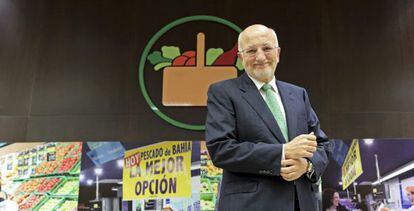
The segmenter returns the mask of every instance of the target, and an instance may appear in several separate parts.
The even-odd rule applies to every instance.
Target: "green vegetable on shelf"
[[[61,201],[60,199],[56,199],[52,198],[48,200],[37,210],[53,210],[56,206]]]
[[[77,201],[71,200],[67,200],[60,206],[61,207],[56,210],[59,211],[68,211],[77,210],[77,203],[78,205]]]
[[[212,65],[217,58],[222,54],[224,53],[224,50],[220,48],[211,48],[207,50],[206,55],[206,65]]]
[[[200,210],[205,211],[211,211],[215,210],[215,206],[214,202],[210,201],[205,201],[201,200],[201,206]]]
[[[176,57],[181,55],[179,47],[171,46],[162,46],[161,50],[162,52],[162,57],[170,59],[174,59]]]
[[[62,186],[54,193],[57,195],[64,195],[71,194],[74,190],[75,188],[79,186],[79,181],[75,180],[71,181],[66,182],[63,186]]]

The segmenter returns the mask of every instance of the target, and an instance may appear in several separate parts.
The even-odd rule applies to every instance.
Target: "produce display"
[[[52,210],[60,203],[61,199],[51,198],[45,200],[47,201],[42,205],[40,206],[38,210]]]
[[[28,180],[21,185],[18,189],[18,190],[23,192],[30,193],[34,192],[40,185],[41,184],[43,183],[45,179],[43,178],[35,178],[37,179]]]
[[[61,166],[58,168],[58,172],[66,172],[68,171],[77,163],[78,159],[77,157],[70,157],[63,159]]]
[[[201,181],[201,187],[200,192],[203,193],[210,193],[212,192],[211,189],[210,181],[208,179],[202,178]]]
[[[19,204],[19,210],[31,210],[46,196],[42,195],[35,195],[33,194],[21,204]]]
[[[35,173],[38,174],[49,174],[54,173],[56,169],[59,165],[59,162],[55,161],[48,161],[41,163],[37,168],[36,166]]]
[[[55,177],[53,178],[45,179],[40,185],[37,189],[37,192],[44,193],[44,192],[48,192],[50,190],[59,183],[60,179],[61,178],[57,178]]]
[[[19,210],[58,210],[77,210],[77,200],[79,189],[79,183],[80,165],[82,146],[82,142],[50,142],[43,144],[21,151],[2,156],[0,156],[0,173],[7,176],[1,178],[2,188],[10,194],[9,199],[15,201],[19,206]]]
[[[59,187],[55,193],[55,195],[63,195],[76,194],[77,196],[79,189],[79,181],[77,180],[72,180],[65,183],[60,187]]]
[[[59,211],[72,211],[77,210],[77,201],[71,200],[67,200],[56,210]]]
[[[211,160],[207,160],[206,163],[206,172],[208,177],[217,177],[217,176],[221,177],[222,173],[222,169],[218,168],[215,166],[213,164]]]
[[[215,203],[212,201],[201,200],[200,205],[201,203],[201,210],[215,210]]]
[[[24,202],[30,195],[29,193],[17,192],[9,198],[11,199],[9,200],[12,200],[18,203],[18,204],[22,204],[22,202]]]
[[[218,189],[222,176],[222,169],[215,167],[212,162],[209,155],[204,142],[202,142],[201,147],[201,179],[200,200],[201,210],[205,211],[210,210],[215,210],[215,206],[217,199]]]
[[[76,174],[79,175],[81,170],[81,168],[80,161],[76,164],[75,165],[70,171],[72,174]]]
[[[78,153],[79,155],[81,152],[81,144],[79,143],[76,143],[72,144],[62,144],[58,146],[57,145],[56,154],[57,160],[62,160],[67,157],[78,157]]]

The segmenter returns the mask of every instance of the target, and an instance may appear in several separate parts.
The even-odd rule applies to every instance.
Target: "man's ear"
[[[280,60],[281,48],[279,47],[277,48],[276,49],[276,56],[278,63]]]
[[[240,60],[243,61],[243,57],[242,53],[238,52],[237,55]]]

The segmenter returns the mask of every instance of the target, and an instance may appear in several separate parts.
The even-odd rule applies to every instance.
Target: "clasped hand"
[[[307,160],[304,158],[300,158],[296,159],[286,159],[281,161],[282,166],[281,169],[280,174],[284,180],[285,179],[287,181],[292,181],[297,179],[305,173],[306,173],[307,165]]]
[[[307,162],[306,158],[311,158],[316,150],[317,148],[316,136],[312,133],[308,134],[305,134],[297,136],[293,140],[286,144],[284,146],[285,159],[281,161],[281,169],[280,173],[283,179],[287,181],[292,181],[297,179],[305,173],[306,173],[308,163]]]
[[[284,151],[286,160],[287,159],[310,158],[312,157],[317,148],[316,136],[312,133],[308,134],[303,134],[296,137],[292,140],[286,144],[284,146]]]

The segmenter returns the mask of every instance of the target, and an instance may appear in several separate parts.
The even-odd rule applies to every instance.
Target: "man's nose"
[[[265,59],[266,58],[265,53],[262,49],[259,48],[256,53],[256,60],[259,60],[260,61]]]

